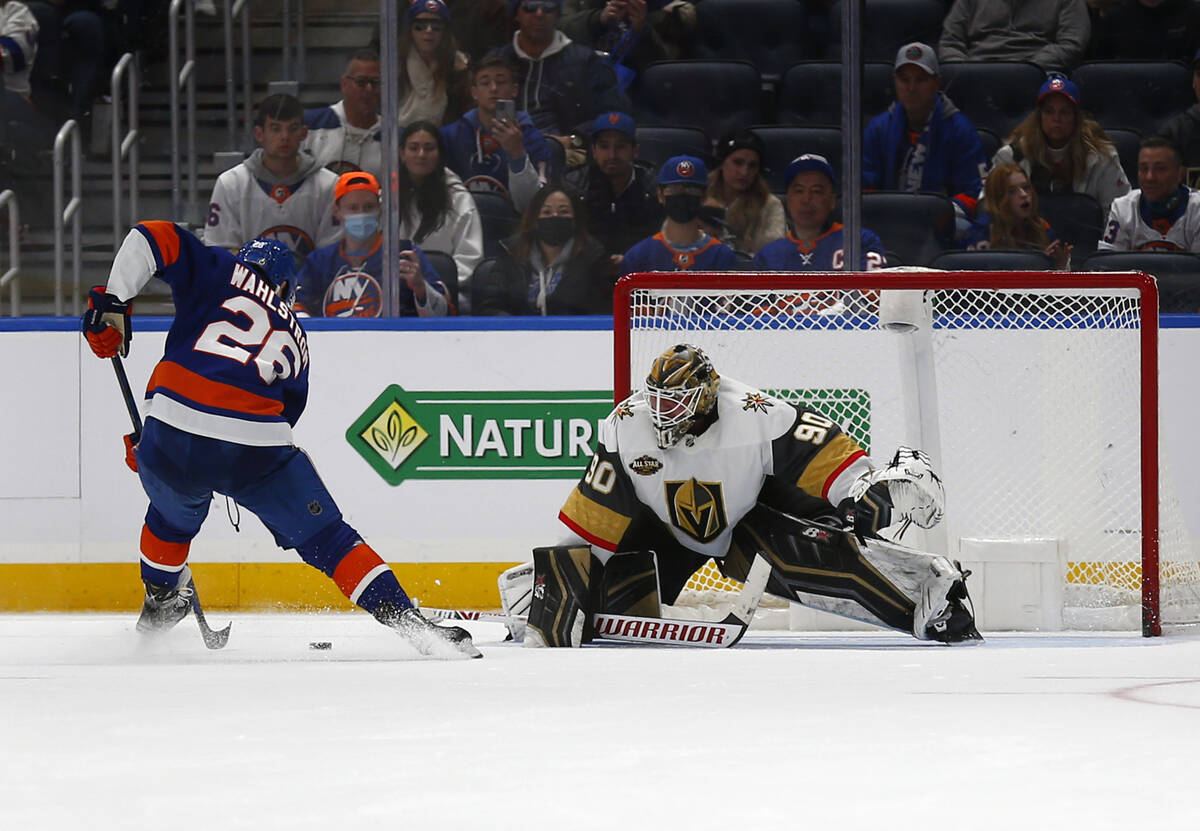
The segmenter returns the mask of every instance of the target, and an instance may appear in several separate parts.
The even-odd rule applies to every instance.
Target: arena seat
[[[655,62],[642,73],[635,86],[635,115],[639,124],[654,125],[692,125],[702,130],[706,135],[718,138],[734,130],[761,121],[762,80],[759,71],[750,63],[743,61],[718,61],[687,60]]]
[[[995,154],[1002,144],[1000,137],[992,131],[986,128],[977,128],[977,132],[983,149],[984,155],[987,160],[989,167]]]
[[[767,179],[772,192],[783,193],[789,184],[783,178],[786,167],[796,157],[805,153],[819,154],[825,157],[833,167],[836,175],[842,176],[842,130],[837,127],[813,127],[782,125],[759,125],[752,128],[763,141],[766,148],[764,163],[767,169]]]
[[[942,23],[948,7],[942,0],[864,0],[861,15],[861,52],[863,61],[885,61],[891,65],[900,46],[913,41],[921,41],[936,49],[942,30]],[[826,57],[833,59],[841,59],[841,21],[843,4],[840,0],[831,7],[829,14],[829,39]]]
[[[1083,63],[1071,73],[1071,79],[1079,86],[1082,108],[1089,113],[1105,128],[1116,127],[1135,130],[1145,135],[1153,134],[1164,120],[1190,107],[1195,102],[1191,69],[1179,63],[1166,61],[1098,61]]]
[[[1034,271],[1053,270],[1054,264],[1047,255],[1040,251],[1028,250],[949,250],[938,254],[929,265],[933,268],[955,271]]]
[[[492,270],[495,266],[497,260],[497,256],[488,256],[481,260],[476,266],[472,273],[470,282],[471,306],[472,309],[478,309],[481,297],[480,288],[489,278]]]
[[[473,198],[481,219],[483,239],[483,253],[486,258],[499,255],[502,251],[500,243],[516,232],[520,219],[508,197],[497,194],[483,193],[472,193]]]
[[[668,159],[674,156],[683,154],[694,155],[704,159],[707,165],[713,161],[712,144],[711,140],[702,130],[692,127],[662,125],[660,126],[641,126],[637,127],[638,158],[653,165],[656,170]]]
[[[949,198],[942,194],[926,192],[873,191],[862,194],[862,225],[879,235],[887,250],[895,252],[906,265],[927,265],[940,253],[951,246],[955,230],[955,210]]]
[[[439,277],[447,288],[449,294],[455,306],[459,306],[459,280],[457,266],[453,258],[450,254],[441,251],[421,249],[437,271]]]
[[[1122,167],[1130,181],[1132,187],[1137,187],[1137,162],[1142,135],[1138,131],[1130,129],[1113,127],[1106,128],[1105,132],[1116,148],[1121,162]]]
[[[942,89],[976,127],[990,130],[1003,140],[1035,107],[1038,90],[1045,79],[1045,72],[1030,62],[983,62],[941,63]]]
[[[742,60],[753,64],[761,74],[764,82],[775,86],[785,69],[798,61],[821,56],[810,50],[803,35],[810,30],[807,6],[802,0],[705,0],[697,5],[697,30],[691,53],[692,58],[707,60]]]
[[[1038,211],[1051,225],[1057,237],[1075,246],[1072,256],[1073,263],[1080,262],[1095,251],[1106,220],[1097,201],[1089,195],[1081,193],[1038,194]]]
[[[1143,271],[1157,278],[1160,297],[1159,307],[1161,312],[1194,314],[1200,312],[1200,256],[1191,253],[1154,251],[1124,252],[1098,251],[1087,258],[1077,270],[1084,271]]]
[[[799,62],[787,70],[781,80],[778,98],[778,121],[784,125],[823,126],[840,125],[842,121],[841,64],[824,61]],[[861,82],[861,99],[864,128],[870,118],[884,111],[894,100],[891,62],[885,63],[868,63],[864,65]]]

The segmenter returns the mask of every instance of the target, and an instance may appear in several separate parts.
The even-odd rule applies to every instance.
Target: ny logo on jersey
[[[686,481],[669,481],[665,483],[665,493],[668,510],[672,524],[681,531],[704,545],[719,537],[728,527],[721,482],[700,482],[692,478]]]
[[[382,310],[382,290],[378,281],[366,271],[351,270],[337,275],[328,288],[323,301],[325,317],[379,317]]]

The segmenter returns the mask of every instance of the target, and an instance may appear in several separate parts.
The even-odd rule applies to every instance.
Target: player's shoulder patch
[[[747,391],[742,398],[742,410],[765,413],[776,404],[775,400],[758,391]]]

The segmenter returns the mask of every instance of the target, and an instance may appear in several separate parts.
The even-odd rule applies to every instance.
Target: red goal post
[[[907,270],[858,273],[645,273],[622,277],[614,292],[614,394],[619,402],[637,387],[651,359],[674,342],[694,342],[708,351],[718,371],[779,395],[807,401],[876,443],[872,452],[882,456],[901,442],[925,448],[943,467],[948,492],[947,515],[952,541],[1009,533],[992,511],[1009,520],[1015,536],[1057,539],[1069,562],[1066,593],[1081,596],[1078,619],[1089,627],[1093,610],[1130,606],[1146,636],[1161,634],[1163,619],[1160,552],[1162,533],[1158,397],[1158,292],[1154,278],[1142,273],[954,272]],[[1195,559],[1176,504],[1171,517],[1171,579],[1185,584],[1174,616],[1181,622],[1200,617]],[[1068,518],[1036,518],[1043,505],[1018,498],[1025,490]]]

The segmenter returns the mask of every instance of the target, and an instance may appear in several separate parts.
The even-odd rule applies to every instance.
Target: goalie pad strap
[[[534,587],[525,636],[526,646],[575,647],[591,641],[593,634],[590,617],[593,604],[591,598],[593,569],[598,564],[587,545],[534,548]]]

